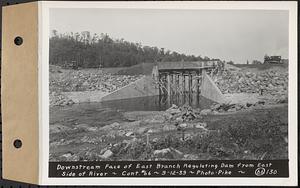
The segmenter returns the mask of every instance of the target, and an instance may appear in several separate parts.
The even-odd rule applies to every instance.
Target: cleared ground
[[[108,119],[110,113],[116,122],[104,126],[95,124],[91,126],[87,124],[78,124],[78,120],[74,119],[63,125],[58,122],[50,126],[50,161],[104,160],[170,160],[199,159],[203,160],[210,159],[288,159],[288,134],[287,105],[281,105],[276,107],[270,108],[252,109],[248,111],[239,112],[232,114],[199,116],[195,119],[186,123],[187,127],[184,131],[180,130],[167,112],[137,112],[125,113],[105,112]]]

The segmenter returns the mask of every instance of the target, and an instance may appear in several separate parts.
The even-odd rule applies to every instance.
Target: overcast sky
[[[207,56],[213,58],[219,58],[227,61],[232,60],[236,63],[245,63],[248,59],[250,63],[254,59],[262,61],[265,54],[272,55],[280,55],[287,59],[288,55],[288,11],[283,11],[271,10],[269,11],[261,10],[160,10],[108,9],[51,9],[50,14],[50,30],[56,29],[59,33],[88,31],[99,34],[106,33],[114,39],[122,39],[132,42],[139,42],[143,45],[154,46],[192,55],[196,55]]]

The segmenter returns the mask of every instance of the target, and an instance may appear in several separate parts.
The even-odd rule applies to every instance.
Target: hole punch
[[[14,43],[19,46],[20,44],[21,46],[23,42],[23,38],[19,36],[18,36],[14,39]]]
[[[13,142],[14,147],[18,149],[22,147],[22,141],[18,139],[14,140],[14,144]]]

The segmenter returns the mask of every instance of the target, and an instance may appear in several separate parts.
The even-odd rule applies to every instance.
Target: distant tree
[[[253,60],[252,63],[253,64],[257,64],[255,65],[259,64],[262,64],[262,62],[257,60]]]
[[[264,56],[264,63],[267,63],[270,58],[266,53]]]
[[[248,66],[249,62],[247,59],[247,64]]]
[[[206,56],[205,55],[204,60],[210,60],[210,58]]]
[[[52,30],[51,38],[52,37],[53,38],[57,37],[57,32],[58,34],[57,30]]]
[[[232,65],[235,63],[233,61],[229,61],[229,62],[226,63]]]

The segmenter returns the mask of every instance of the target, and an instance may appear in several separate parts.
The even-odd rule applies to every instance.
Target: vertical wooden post
[[[204,69],[202,69],[202,81],[204,76],[204,75],[206,72],[206,70]]]
[[[198,96],[199,92],[199,84],[200,86],[199,81],[199,75],[197,71],[195,75],[196,77],[196,84],[195,88],[196,86],[195,90]]]
[[[201,71],[201,86],[203,84],[204,76],[206,74],[206,70],[205,69],[202,69],[202,71]],[[200,88],[200,92],[202,92]],[[200,87],[201,88],[201,87]]]
[[[185,79],[186,81],[184,73],[182,73],[182,84],[183,92],[184,94],[186,90],[185,86],[186,88],[186,83]]]
[[[182,73],[180,74],[179,75],[179,89],[181,93],[184,91],[183,86],[183,77]]]
[[[188,76],[189,78],[189,94],[192,93],[192,75],[190,72]]]
[[[163,92],[162,89],[164,88],[160,85],[163,84],[159,81],[162,79],[162,75],[160,74],[158,74],[157,77],[158,78],[154,81],[156,81],[156,85],[158,88],[159,92],[159,96],[161,96]]]
[[[173,105],[171,103],[171,96],[170,93],[167,97],[167,101],[166,101],[168,106],[169,106]]]
[[[181,105],[185,104],[184,103],[184,95],[186,94],[182,93],[184,94],[179,95],[179,102],[177,102]]]
[[[191,71],[189,74],[190,88],[190,93],[192,93],[193,87],[193,82],[192,84],[193,78]]]
[[[197,93],[197,75],[196,74],[192,74],[192,91],[193,93]]]
[[[173,85],[172,83],[173,94],[176,94],[177,90],[176,92],[177,88],[177,84],[176,81],[177,83],[176,75],[174,72],[172,76],[173,78],[173,83],[172,81]]]
[[[175,87],[177,95],[179,92],[179,75],[177,74],[175,74],[175,81],[176,87]]]
[[[169,84],[168,75],[169,74],[165,73],[165,83],[166,93],[164,94],[169,95],[169,91],[168,84]]]
[[[162,95],[164,95],[166,91],[165,92],[166,85],[166,81],[165,76],[166,75],[162,74],[161,73],[160,82],[162,89],[161,87],[162,93]]]
[[[194,106],[197,106],[198,104],[197,96],[198,96],[196,92],[195,92],[191,95],[192,101],[192,103],[190,103]]]
[[[169,97],[171,94],[171,78],[169,73],[167,73],[167,90]]]
[[[183,76],[185,77],[185,92],[188,93],[189,91],[189,76],[187,75]]]

